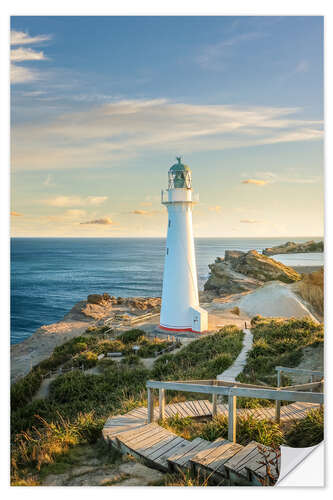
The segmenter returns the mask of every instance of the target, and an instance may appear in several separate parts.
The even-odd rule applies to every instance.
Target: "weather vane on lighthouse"
[[[170,168],[168,174],[168,187],[166,191],[162,190],[162,204],[166,206],[168,211],[168,226],[163,281],[162,300],[160,320],[160,328],[175,331],[191,331],[199,333],[208,330],[208,313],[199,306],[198,288],[192,222],[192,209],[195,202],[192,187],[192,174],[190,168],[182,163],[182,157],[177,157],[177,163]]]

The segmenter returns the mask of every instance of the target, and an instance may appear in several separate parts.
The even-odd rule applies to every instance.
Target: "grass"
[[[301,447],[299,448],[314,446],[320,443],[324,438],[324,414],[323,410],[319,409],[310,411],[304,419],[296,422],[291,426],[286,434],[286,442],[288,446],[293,447]]]
[[[208,441],[214,441],[219,438],[228,439],[228,417],[223,415],[218,415],[210,420],[201,422],[189,417],[183,419],[177,415],[161,422],[161,425],[187,440],[192,440],[199,437]],[[255,441],[267,446],[275,448],[286,442],[282,431],[279,425],[274,422],[267,420],[258,420],[251,416],[237,418],[237,443],[241,444],[245,446],[251,441]]]
[[[303,357],[303,348],[310,346],[316,346],[323,343],[324,339],[323,325],[319,325],[308,319],[293,319],[285,320],[266,318],[262,318],[257,316],[251,320],[253,339],[253,346],[248,356],[246,364],[243,371],[237,378],[240,382],[251,383],[258,383],[263,382],[272,386],[276,386],[276,376],[275,367],[279,366],[296,367],[301,361]],[[286,375],[282,375],[282,381],[283,385],[287,385],[291,381]]]
[[[229,367],[240,353],[242,347],[243,331],[234,326],[226,326],[215,334],[192,342],[176,354],[166,354],[160,357],[155,363],[151,374],[154,379],[161,380],[203,379],[214,378]]]
[[[34,369],[23,379],[12,387],[11,431],[12,435],[12,485],[37,485],[48,472],[64,470],[74,459],[75,451],[88,443],[96,443],[108,415],[123,414],[138,406],[146,405],[146,381],[153,378],[163,380],[213,378],[231,365],[241,351],[243,332],[234,326],[228,326],[211,336],[204,337],[192,342],[174,354],[166,354],[156,360],[152,370],[147,370],[132,352],[133,339],[142,346],[148,345],[141,334],[131,333],[120,339],[114,340],[126,353],[120,364],[106,358],[98,362],[103,372],[99,375],[75,371],[60,375],[50,385],[49,397],[43,400],[30,401],[31,397],[39,387],[44,372],[59,363],[68,362],[84,353],[98,354],[105,346],[106,341],[95,331],[88,335],[79,337],[55,349],[51,357]],[[291,362],[296,362],[301,355],[298,351],[304,346],[322,342],[322,330],[319,326],[297,320],[291,320],[283,323],[257,318],[253,330],[255,341],[254,357],[251,352],[244,377],[251,379],[264,378],[268,380],[276,364],[283,364],[280,357],[292,354]],[[310,438],[316,422],[314,417],[301,426],[296,427],[286,437],[274,423],[239,418],[237,436],[242,444],[252,439],[267,445],[280,442],[284,439],[288,442],[296,441],[303,442]],[[209,422],[197,422],[193,420],[175,419],[165,423],[188,439],[200,436],[208,440],[227,436],[227,419],[220,416]],[[198,478],[187,476],[183,478],[169,478],[169,482],[176,481],[180,484],[195,485]],[[257,365],[261,368],[253,373],[254,360],[263,356],[266,362]],[[177,397],[167,394],[174,399],[180,400],[194,396],[188,393],[184,396],[177,393]],[[242,401],[241,404],[258,405],[261,401]],[[292,341],[295,334],[297,342]]]

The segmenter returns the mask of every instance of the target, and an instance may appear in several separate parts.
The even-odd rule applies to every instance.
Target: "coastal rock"
[[[249,252],[232,261],[232,266],[234,270],[241,273],[264,282],[276,280],[286,283],[291,283],[301,279],[301,275],[292,268],[259,253],[255,250],[250,250]]]
[[[265,255],[271,255],[293,253],[297,253],[320,252],[324,251],[324,241],[315,242],[314,240],[311,240],[303,243],[287,242],[282,245],[264,249],[262,253]]]
[[[102,294],[104,295],[96,294],[92,294],[88,295],[87,300],[88,303],[95,304],[103,305],[107,303],[108,304],[113,303],[114,301],[112,297],[110,297],[110,295],[106,293]]]
[[[204,286],[204,291],[213,291],[218,295],[227,295],[252,291],[268,281],[278,280],[287,283],[298,281],[302,277],[293,269],[278,262],[270,258],[260,254],[255,249],[248,252],[232,251],[226,250],[224,259],[218,257],[213,264],[209,265],[210,273],[209,279]]]

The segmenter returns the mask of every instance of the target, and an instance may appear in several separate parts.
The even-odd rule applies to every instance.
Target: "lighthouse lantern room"
[[[190,168],[182,163],[178,156],[177,163],[170,168],[168,174],[168,187],[166,191],[162,190],[162,204],[166,206],[168,211],[168,224],[163,283],[160,328],[172,331],[185,331],[202,332],[208,329],[208,313],[199,306],[198,288],[192,222],[192,209],[194,204],[198,202],[198,196],[192,191],[192,174]]]

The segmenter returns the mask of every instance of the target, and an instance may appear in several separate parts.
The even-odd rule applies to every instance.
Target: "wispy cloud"
[[[147,210],[136,209],[128,213],[136,215],[151,216],[162,212],[158,210],[151,210],[149,211]]]
[[[252,224],[262,222],[257,220],[251,219],[242,219],[241,218],[240,223]]]
[[[230,50],[234,47],[266,36],[265,33],[253,31],[253,32],[244,33],[238,34],[234,36],[220,41],[214,44],[208,45],[202,49],[196,58],[196,62],[205,69],[214,70],[221,70],[226,69],[226,64],[230,55]]]
[[[38,52],[32,49],[28,48],[19,48],[11,50],[10,57],[12,62],[17,62],[36,60],[45,60],[47,59],[43,52],[43,51]]]
[[[23,214],[13,211],[9,213],[11,214],[9,215],[17,217],[18,216],[23,216]]]
[[[53,198],[42,200],[43,204],[55,207],[71,207],[91,205],[98,206],[105,202],[109,198],[106,196],[90,196],[86,197],[74,196],[57,196]]]
[[[19,65],[16,63],[21,63],[25,61],[42,61],[47,59],[43,51],[37,51],[24,45],[39,44],[51,39],[51,35],[43,35],[31,36],[24,32],[12,31],[11,34],[11,45],[14,46],[21,45],[21,47],[12,49],[10,54],[11,62],[11,66],[10,71],[12,84],[27,83],[40,79],[41,74],[38,70]]]
[[[286,171],[282,173],[277,174],[272,172],[258,172],[258,176],[260,176],[266,179],[266,183],[276,183],[299,184],[312,184],[317,183],[322,181],[322,177],[318,175],[314,176],[310,176],[302,171],[302,169],[291,168]]]
[[[10,36],[10,44],[13,45],[24,45],[39,44],[43,42],[48,41],[52,38],[52,35],[41,35],[31,36],[27,33],[25,32],[12,30]]]
[[[86,225],[112,225],[113,223],[113,221],[108,217],[104,217],[99,219],[83,222],[82,222],[79,224]]]
[[[268,181],[257,179],[247,179],[242,181],[241,180],[242,184],[252,184],[260,186],[263,186],[267,184],[268,182]]]
[[[210,205],[209,210],[214,212],[219,213],[221,212],[222,207],[218,205],[214,205],[216,206],[211,206]]]
[[[322,122],[296,119],[291,116],[300,110],[295,108],[245,106],[201,105],[177,103],[164,99],[147,100],[116,101],[98,107],[74,113],[68,113],[41,125],[26,124],[16,127],[13,131],[13,167],[23,169],[68,168],[110,165],[114,161],[136,157],[147,150],[194,152],[220,150],[284,142],[318,140],[322,138]]]

